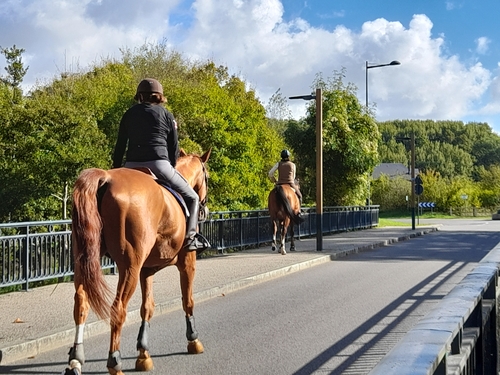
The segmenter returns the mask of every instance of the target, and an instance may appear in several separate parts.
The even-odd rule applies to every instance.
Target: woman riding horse
[[[111,375],[123,375],[120,348],[120,337],[127,313],[127,307],[139,280],[141,286],[142,302],[140,311],[142,322],[137,340],[138,357],[136,361],[136,371],[148,371],[154,367],[148,349],[149,323],[154,311],[153,277],[156,272],[173,264],[179,269],[183,308],[186,319],[186,336],[188,340],[188,353],[196,354],[204,351],[195,328],[194,315],[193,286],[197,252],[210,246],[197,231],[199,203],[206,204],[208,173],[205,165],[210,155],[210,150],[201,155],[188,155],[178,149],[176,124],[173,116],[160,105],[165,101],[159,81],[147,78],[138,85],[136,98],[140,102],[127,111],[123,117],[114,154],[113,169],[107,171],[95,168],[83,170],[74,185],[72,219],[72,240],[74,263],[75,302],[73,315],[76,327],[74,344],[69,353],[69,368],[65,370],[66,375],[80,375],[85,359],[83,348],[84,327],[91,307],[100,319],[110,318],[111,336],[107,367]],[[112,258],[118,269],[118,282],[116,294],[112,303],[110,290],[103,276],[100,263],[101,257],[106,254]],[[161,186],[158,182],[156,176],[179,192],[186,201],[189,211],[187,216],[175,193]],[[126,168],[119,169],[128,140]]]
[[[295,250],[294,239],[294,224],[300,224],[303,220],[300,207],[302,196],[298,186],[295,182],[296,174],[296,167],[294,163],[290,161],[290,152],[284,149],[281,153],[281,161],[275,164],[268,174],[270,180],[276,184],[275,188],[271,191],[268,197],[268,207],[271,219],[273,223],[273,236],[272,251],[276,250],[277,246],[277,232],[280,231],[280,254],[286,255],[285,243],[288,229],[290,225],[291,240],[290,251]],[[278,170],[278,181],[274,175]]]

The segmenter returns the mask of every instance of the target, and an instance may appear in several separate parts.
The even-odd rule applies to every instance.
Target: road
[[[500,240],[500,222],[480,220],[445,220],[440,231],[403,242],[329,262],[264,283],[197,304],[195,311],[197,327],[206,351],[200,355],[186,355],[184,315],[181,310],[155,317],[151,324],[150,345],[155,367],[151,374],[239,374],[243,375],[270,374],[276,375],[301,374],[367,374],[401,337],[467,274]],[[0,373],[21,374],[58,374],[64,369],[67,359],[67,348],[59,348],[34,358],[13,363],[0,368]],[[85,340],[86,361],[83,374],[107,374],[106,363],[109,335],[102,335]],[[133,324],[125,327],[122,342],[122,353],[125,374],[137,374],[133,370],[136,356],[135,343],[139,325]]]

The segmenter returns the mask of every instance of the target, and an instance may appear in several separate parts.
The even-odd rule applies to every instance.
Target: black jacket
[[[146,103],[141,103],[133,106],[127,110],[121,119],[118,136],[113,156],[113,168],[121,167],[123,160],[123,156],[127,148],[126,161],[140,162],[164,159],[169,161],[175,167],[179,153],[177,127],[175,120],[172,114],[161,105]]]

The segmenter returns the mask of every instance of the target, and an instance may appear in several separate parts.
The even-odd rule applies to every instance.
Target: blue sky
[[[208,59],[224,65],[247,82],[265,106],[272,94],[278,90],[285,96],[309,94],[316,73],[330,78],[334,71],[346,70],[345,81],[357,85],[360,102],[365,102],[365,61],[377,64],[398,60],[402,65],[369,69],[369,103],[374,106],[377,120],[412,119],[453,120],[486,122],[500,134],[500,39],[497,29],[497,19],[500,14],[500,1],[486,0],[306,0],[3,0],[0,4],[0,46],[7,47],[14,45],[25,49],[24,61],[30,68],[23,84],[26,91],[38,84],[42,84],[66,71],[79,72],[107,57],[119,57],[121,48],[134,48],[146,42],[166,41],[173,48],[187,57],[204,61]],[[305,101],[288,101],[295,118],[305,114]],[[0,67],[5,64],[0,58]]]

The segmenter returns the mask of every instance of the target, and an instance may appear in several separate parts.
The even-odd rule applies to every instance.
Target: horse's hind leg
[[[78,274],[75,273],[75,281],[76,291],[74,297],[74,309],[73,314],[76,328],[74,344],[69,353],[69,368],[66,368],[65,375],[77,375],[81,374],[81,367],[85,361],[83,341],[84,328],[88,315],[90,307],[87,297],[87,293],[84,290],[82,285],[78,283]]]
[[[130,267],[122,269],[119,268],[119,277],[116,296],[111,309],[111,319],[110,323],[111,327],[111,333],[110,346],[107,364],[108,370],[111,375],[123,375],[122,368],[122,361],[120,351],[121,332],[126,319],[127,310],[127,306],[134,292],[138,282],[140,265],[136,267]]]
[[[189,251],[182,250],[178,257],[177,267],[180,273],[180,279],[182,298],[183,307],[186,319],[186,335],[188,342],[187,350],[189,354],[196,354],[203,353],[204,349],[202,343],[198,339],[198,333],[195,327],[195,322],[193,314],[194,309],[193,288],[195,273],[196,255],[196,251]]]
[[[150,321],[153,316],[155,306],[153,296],[153,276],[156,271],[150,268],[143,268],[140,273],[140,277],[142,296],[142,301],[140,313],[141,314],[142,322],[137,339],[137,350],[140,352],[136,361],[135,368],[138,371],[149,371],[153,369],[153,361],[149,354],[149,346],[148,344]]]
[[[282,223],[280,233],[280,251],[282,255],[286,255],[286,247],[285,249],[286,239],[287,227],[288,227],[286,223]]]
[[[277,231],[278,229],[278,225],[276,220],[272,220],[273,226],[273,234],[272,247],[272,251],[275,251],[277,247],[276,238]]]
[[[294,233],[294,227],[293,222],[290,226],[290,237],[291,235],[290,244],[290,251],[295,251]]]

